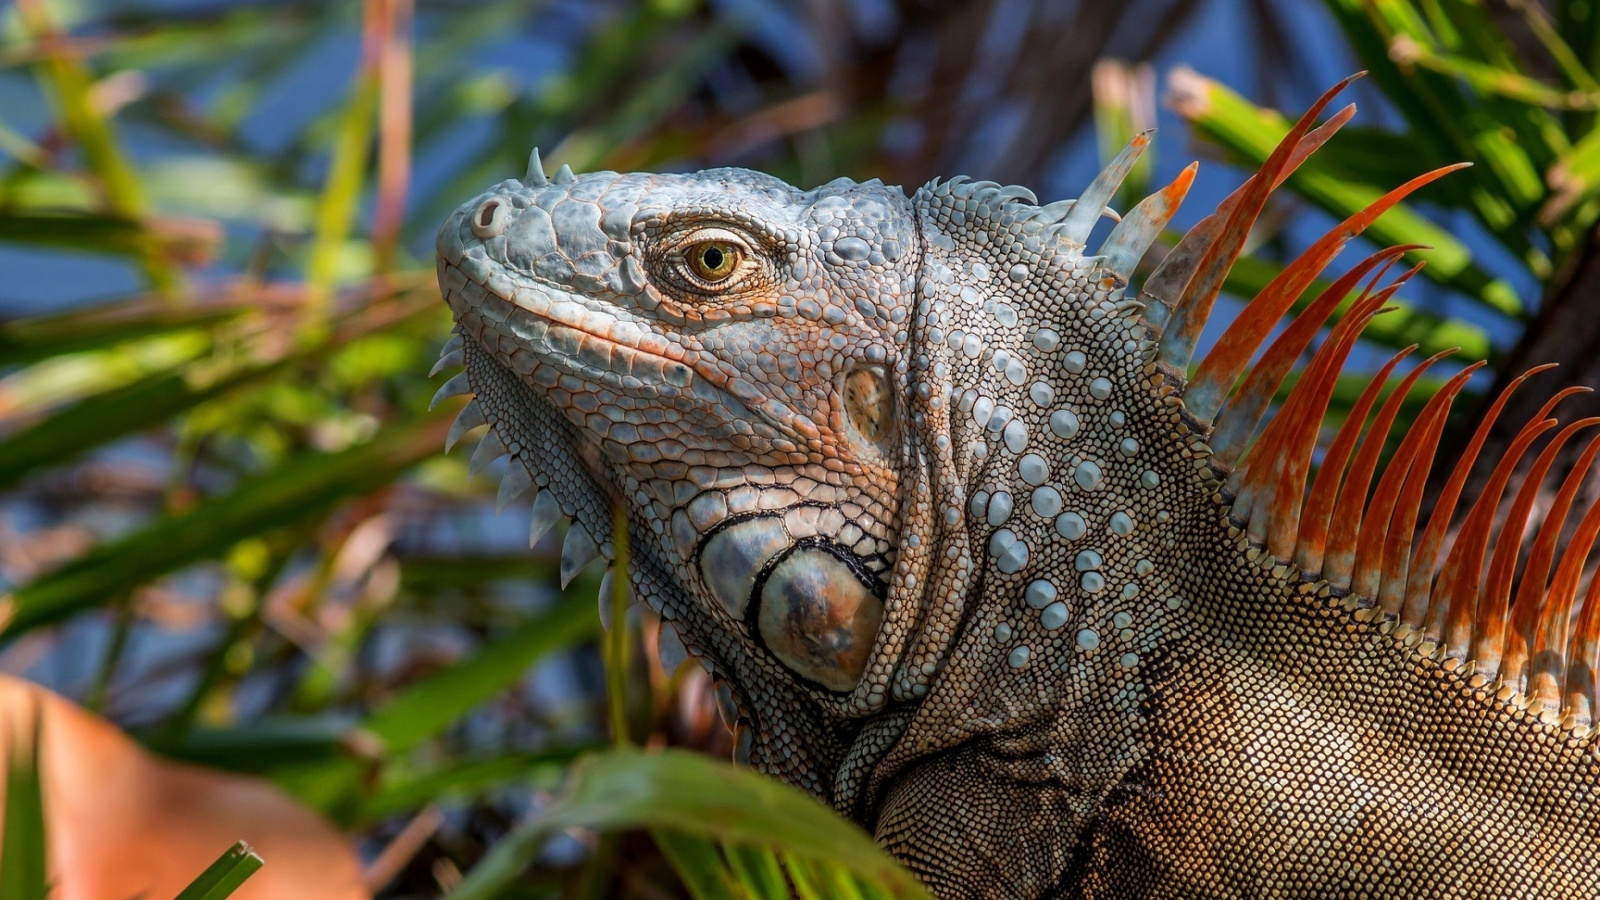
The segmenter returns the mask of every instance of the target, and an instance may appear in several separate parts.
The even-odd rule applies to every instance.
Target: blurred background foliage
[[[556,539],[526,547],[526,513],[495,515],[492,477],[469,480],[466,454],[442,454],[453,405],[429,413],[429,369],[450,325],[432,279],[431,236],[446,211],[495,181],[518,174],[536,144],[550,167],[681,170],[743,164],[809,186],[841,175],[908,184],[952,174],[1029,184],[1047,199],[1069,196],[1133,133],[1160,123],[1159,141],[1120,202],[1170,178],[1195,154],[1209,160],[1177,225],[1192,224],[1266,156],[1291,119],[1321,88],[1360,67],[1362,115],[1286,184],[1228,286],[1246,299],[1319,232],[1412,175],[1462,159],[1473,162],[1367,232],[1377,242],[1430,244],[1424,274],[1368,332],[1372,359],[1411,343],[1493,360],[1478,398],[1533,361],[1568,362],[1501,420],[1516,423],[1564,383],[1600,381],[1600,318],[1585,301],[1599,289],[1600,15],[1593,0],[1079,0],[650,0],[643,2],[21,0],[0,10],[0,670],[40,682],[108,717],[161,755],[269,778],[352,835],[374,890],[387,897],[913,895],[917,888],[821,807],[705,756],[628,751],[627,744],[729,753],[709,679],[694,665],[663,673],[650,617],[635,610],[602,642],[598,571],[556,588]],[[1353,371],[1335,403],[1350,403],[1364,378]]]

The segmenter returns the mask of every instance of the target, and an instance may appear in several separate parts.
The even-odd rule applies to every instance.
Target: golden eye
[[[741,248],[727,241],[705,241],[693,245],[689,248],[687,256],[695,275],[708,282],[714,283],[724,281],[734,273],[741,256]]]

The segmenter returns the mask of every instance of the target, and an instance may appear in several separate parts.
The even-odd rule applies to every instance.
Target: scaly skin
[[[473,400],[462,425],[491,424],[487,456],[509,452],[515,486],[541,487],[541,526],[556,507],[573,518],[563,572],[611,551],[611,504],[627,509],[634,587],[733,694],[744,757],[755,767],[814,792],[863,824],[943,897],[1593,896],[1600,892],[1600,829],[1591,799],[1600,771],[1588,728],[1550,717],[1355,593],[1264,552],[1260,512],[1234,505],[1241,468],[1213,457],[1212,426],[1185,409],[1185,374],[1159,357],[1166,318],[1122,295],[1128,273],[1182,192],[1150,200],[1091,257],[1082,247],[1106,191],[1098,182],[1081,203],[1037,207],[1026,190],[958,181],[929,184],[909,199],[897,188],[840,181],[804,193],[759,173],[722,168],[683,176],[561,172],[549,183],[537,166],[461,206],[438,236],[440,284],[460,326],[460,350]],[[1356,585],[1379,570],[1358,558]]]

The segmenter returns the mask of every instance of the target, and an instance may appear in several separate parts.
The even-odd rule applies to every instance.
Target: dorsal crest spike
[[[1266,541],[1277,557],[1286,559],[1293,532],[1298,530],[1300,498],[1309,469],[1311,451],[1340,369],[1359,335],[1375,315],[1382,298],[1363,295],[1315,354],[1301,381],[1250,452],[1250,459],[1230,476],[1229,486],[1236,494],[1234,516],[1248,521],[1254,539]]]
[[[1356,567],[1358,543],[1362,534],[1364,513],[1368,504],[1368,490],[1382,451],[1401,406],[1415,384],[1430,367],[1452,352],[1442,351],[1420,363],[1407,373],[1385,401],[1367,432],[1366,440],[1361,443],[1340,490],[1324,562],[1323,577],[1334,585],[1346,587],[1351,586]]]
[[[1352,591],[1381,601],[1381,589],[1386,581],[1403,581],[1404,554],[1392,546],[1391,537],[1410,537],[1409,525],[1403,535],[1394,534],[1397,513],[1406,482],[1411,481],[1412,471],[1420,465],[1424,479],[1432,459],[1422,453],[1442,425],[1453,392],[1436,391],[1410,428],[1406,430],[1394,455],[1382,474],[1363,514],[1364,525],[1358,536],[1355,561],[1351,576]],[[1451,348],[1426,361],[1417,368],[1422,369],[1457,352],[1460,348]],[[1464,379],[1451,379],[1450,385],[1464,384]]]
[[[1495,510],[1515,466],[1535,440],[1558,423],[1540,413],[1520,431],[1505,456],[1499,461],[1484,490],[1468,513],[1439,577],[1438,598],[1445,610],[1444,627],[1440,638],[1450,655],[1460,658],[1473,658],[1471,653],[1482,593],[1482,571]]]
[[[1434,603],[1435,594],[1430,587],[1437,572],[1440,551],[1461,492],[1490,430],[1512,394],[1530,377],[1554,368],[1556,364],[1544,364],[1530,369],[1513,379],[1491,404],[1436,500],[1421,538],[1417,543],[1407,584],[1405,600],[1401,615],[1404,621],[1422,624],[1427,632],[1436,636],[1442,634],[1445,611],[1442,604]]]
[[[1065,240],[1077,247],[1085,246],[1090,232],[1106,206],[1149,144],[1152,132],[1146,131],[1135,136],[1129,143],[1099,174],[1080,196],[1062,220],[1059,232]]]
[[[1382,559],[1382,583],[1379,592],[1379,605],[1387,614],[1399,616],[1413,560],[1413,547],[1416,526],[1426,486],[1433,468],[1439,442],[1455,399],[1471,379],[1486,363],[1480,360],[1469,365],[1450,379],[1430,401],[1419,418],[1423,435],[1413,465],[1405,477],[1396,508],[1390,521]]]
[[[1141,201],[1132,211],[1117,224],[1100,248],[1100,254],[1106,258],[1105,267],[1125,283],[1130,279],[1135,267],[1175,213],[1188,193],[1198,169],[1198,163],[1190,163],[1170,184]]]
[[[1582,693],[1574,693],[1575,684],[1572,677],[1577,667],[1591,665],[1595,658],[1592,641],[1586,641],[1585,621],[1595,615],[1586,601],[1576,624],[1570,621],[1584,568],[1600,530],[1600,503],[1593,503],[1583,516],[1562,558],[1547,597],[1548,608],[1540,638],[1547,645],[1564,651],[1567,662],[1535,653],[1530,681],[1533,692],[1548,704],[1558,702],[1570,714],[1581,714],[1587,727],[1593,696],[1592,676]],[[1600,448],[1600,437],[1595,437],[1587,448],[1566,481],[1575,488],[1581,485]],[[1590,620],[1588,634],[1592,636],[1594,623]]]
[[[1328,536],[1346,467],[1371,409],[1396,366],[1416,349],[1413,345],[1394,354],[1375,375],[1359,396],[1325,455],[1314,482],[1303,516],[1296,553],[1296,562],[1303,571],[1321,573],[1325,568]]]
[[[1347,244],[1381,215],[1417,189],[1457,169],[1459,165],[1439,168],[1415,178],[1390,191],[1331,229],[1303,252],[1262,289],[1230,326],[1200,366],[1184,395],[1185,405],[1191,414],[1203,421],[1211,421],[1216,415],[1226,394],[1233,386],[1255,352],[1301,293]]]
[[[1368,272],[1381,265],[1373,281],[1380,279],[1390,264],[1402,254],[1418,245],[1406,245],[1376,252],[1347,272],[1327,288],[1295,318],[1246,376],[1244,383],[1219,413],[1210,441],[1213,457],[1220,465],[1231,465],[1243,453],[1272,400],[1291,368],[1335,309]],[[1352,306],[1352,314],[1372,289],[1370,284]]]
[[[1577,486],[1564,484],[1558,497],[1543,517],[1516,591],[1516,603],[1512,604],[1512,578],[1523,537],[1545,478],[1563,446],[1580,431],[1600,424],[1600,418],[1590,417],[1569,424],[1545,447],[1529,470],[1503,525],[1492,562],[1488,590],[1494,605],[1485,618],[1499,624],[1503,632],[1504,652],[1500,665],[1502,677],[1513,682],[1522,683],[1548,596],[1548,578],[1555,555],[1556,544]]]
[[[1347,83],[1348,79],[1326,92],[1304,113],[1254,176],[1242,187],[1240,196],[1200,258],[1176,302],[1172,320],[1163,336],[1160,359],[1179,372],[1185,370],[1192,356],[1194,347],[1225,277],[1242,250],[1250,229],[1282,176],[1286,177],[1298,155],[1296,151],[1311,130],[1315,119]]]
[[[1144,285],[1140,297],[1149,309],[1146,317],[1155,335],[1161,335],[1166,329],[1171,315],[1193,273],[1195,265],[1215,239],[1229,215],[1249,186],[1248,181],[1223,200],[1215,211],[1190,228],[1156,268]],[[1295,149],[1288,165],[1273,185],[1278,185],[1355,114],[1355,105],[1348,105],[1308,134]]]
[[[1544,567],[1556,563],[1557,571],[1549,590],[1541,595],[1532,579],[1524,581],[1513,606],[1520,610],[1541,602],[1550,613],[1546,615],[1527,614],[1535,624],[1543,622],[1546,630],[1562,636],[1551,641],[1557,648],[1566,645],[1564,637],[1577,587],[1576,580],[1582,572],[1583,564],[1595,536],[1583,539],[1581,524],[1558,564],[1554,560],[1565,521],[1578,492],[1584,484],[1589,469],[1600,450],[1600,435],[1590,441],[1568,474],[1556,499],[1546,516],[1538,540],[1547,547],[1551,559],[1547,563],[1531,558],[1530,566]],[[1574,579],[1569,592],[1561,589],[1562,579],[1569,575]],[[1577,568],[1570,574],[1562,568],[1569,565],[1570,558]],[[1533,557],[1542,557],[1542,548],[1536,545]],[[1593,507],[1585,517],[1593,513]]]

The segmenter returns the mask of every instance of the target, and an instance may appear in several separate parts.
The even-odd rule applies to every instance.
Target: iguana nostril
[[[508,205],[497,199],[487,199],[473,213],[471,227],[474,235],[480,239],[488,239],[502,233],[510,217]]]

